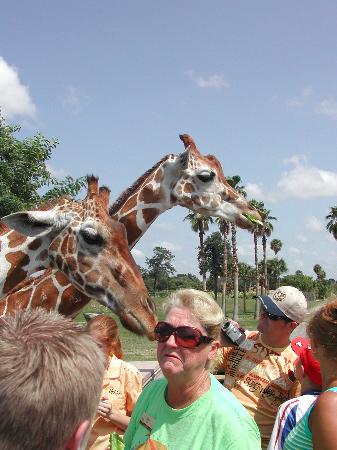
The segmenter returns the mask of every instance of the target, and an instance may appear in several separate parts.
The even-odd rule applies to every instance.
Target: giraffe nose
[[[146,309],[150,311],[151,313],[155,313],[156,312],[156,308],[155,304],[150,296],[144,296],[142,299],[142,303]]]

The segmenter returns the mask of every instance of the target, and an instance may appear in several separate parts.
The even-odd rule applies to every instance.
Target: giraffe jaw
[[[119,311],[115,313],[118,315],[123,326],[132,332],[139,335],[145,335],[147,336],[149,340],[154,340],[154,332],[149,330],[144,324],[144,323],[139,320],[139,318],[130,311]]]

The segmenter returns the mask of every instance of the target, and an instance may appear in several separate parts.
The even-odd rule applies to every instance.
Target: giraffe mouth
[[[123,326],[132,332],[139,335],[146,335],[150,340],[154,340],[154,335],[153,331],[150,331],[142,321],[133,313],[129,310],[127,311],[118,311],[117,313]]]
[[[253,225],[258,225],[262,226],[264,224],[250,213],[243,213],[242,215]]]

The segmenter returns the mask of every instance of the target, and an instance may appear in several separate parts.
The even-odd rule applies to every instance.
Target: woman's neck
[[[332,358],[324,357],[325,358],[321,357],[317,359],[319,359],[322,377],[322,382],[323,380],[322,386],[323,390],[333,387],[337,387],[337,363]]]
[[[179,380],[175,379],[171,381],[168,379],[168,384],[166,396],[166,400],[169,405],[170,406],[175,409],[181,409],[187,407],[199,398],[205,393],[209,390],[211,382],[208,370],[204,369],[198,376],[192,379],[183,379]]]

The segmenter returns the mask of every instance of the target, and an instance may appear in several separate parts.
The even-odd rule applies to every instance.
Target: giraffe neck
[[[59,313],[69,317],[75,317],[79,312],[91,299],[85,295],[74,287],[63,273],[55,269],[49,269],[43,271],[39,276],[27,278],[13,289],[4,297],[0,299],[0,318],[19,309],[25,309],[37,307],[42,307],[45,309],[58,311]]]
[[[110,209],[110,214],[112,218],[124,224],[126,228],[129,246],[131,249],[143,235],[156,218],[165,211],[173,207],[176,203],[175,199],[171,194],[172,188],[176,182],[177,170],[175,164],[178,156],[172,155],[167,155],[142,176],[127,190],[121,195]]]

